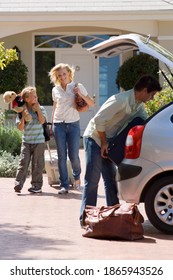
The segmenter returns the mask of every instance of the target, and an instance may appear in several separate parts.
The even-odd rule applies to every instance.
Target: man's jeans
[[[89,205],[96,206],[97,202],[98,182],[99,184],[100,176],[102,175],[104,183],[106,202],[108,206],[111,206],[116,204],[120,202],[117,196],[117,186],[115,178],[116,173],[116,169],[115,164],[112,163],[109,159],[105,159],[101,157],[101,150],[100,148],[92,138],[90,138],[84,137],[83,141],[84,141],[85,154],[86,162],[86,167],[84,191],[83,191],[81,208],[80,213],[80,222],[82,219],[82,214],[84,210],[86,205]]]
[[[53,127],[53,131],[57,148],[58,158],[58,164],[59,172],[60,176],[61,186],[68,190],[69,186],[68,178],[67,159],[67,152],[71,163],[73,172],[74,179],[76,180],[80,179],[81,168],[79,156],[80,136],[80,130],[79,121],[71,123],[63,123],[65,122],[58,123],[54,123]]]

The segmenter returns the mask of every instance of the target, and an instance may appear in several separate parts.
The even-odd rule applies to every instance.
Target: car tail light
[[[130,129],[130,131],[128,133],[125,146],[125,158],[134,159],[139,157],[141,148],[142,139],[143,131],[145,127],[146,126],[138,125]]]

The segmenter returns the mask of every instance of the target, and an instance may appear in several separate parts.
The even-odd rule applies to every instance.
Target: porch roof
[[[98,0],[86,0],[88,1],[80,0],[66,0],[62,1],[52,0],[36,0],[38,1],[32,0],[0,0],[0,13],[17,12],[17,13],[24,12],[30,12],[28,13],[37,12],[79,12],[129,12],[140,11],[138,12],[145,11],[168,11],[173,10],[173,0],[152,0],[154,1],[148,0],[143,1],[135,0],[132,1],[128,0],[121,0],[117,1],[113,0],[104,0],[106,1]]]

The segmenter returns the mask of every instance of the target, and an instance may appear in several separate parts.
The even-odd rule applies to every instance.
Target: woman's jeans
[[[86,171],[84,181],[84,189],[82,197],[82,201],[80,213],[80,221],[82,221],[82,214],[84,210],[86,205],[89,205],[96,206],[97,202],[97,199],[98,185],[101,175],[102,175],[104,183],[106,202],[108,206],[111,206],[116,204],[120,202],[117,196],[117,186],[115,177],[116,173],[116,167],[114,163],[113,163],[108,159],[102,158],[101,155],[101,150],[100,148],[95,141],[91,138],[84,137],[83,141],[84,141],[85,154],[86,162]]]
[[[68,176],[67,159],[67,153],[70,160],[72,167],[74,179],[76,180],[80,179],[81,168],[79,156],[80,136],[80,130],[79,121],[71,123],[60,122],[62,123],[54,123],[53,126],[53,131],[55,139],[57,149],[58,157],[58,167],[60,176],[61,186],[68,190],[69,186]]]

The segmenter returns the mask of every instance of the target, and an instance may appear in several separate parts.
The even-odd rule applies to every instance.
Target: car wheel
[[[155,227],[160,231],[161,231],[168,234],[173,234],[173,176],[169,176],[169,177],[162,178],[154,182],[154,184],[150,186],[145,198],[145,208],[148,218],[153,225]]]

